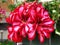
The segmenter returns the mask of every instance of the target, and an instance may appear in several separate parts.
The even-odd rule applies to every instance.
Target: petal
[[[39,12],[41,8],[39,7],[36,8],[37,14]]]
[[[40,42],[43,43],[44,41],[44,36],[41,32],[38,36]]]
[[[13,26],[13,28],[14,32],[18,32],[20,28],[20,26]]]
[[[44,8],[42,5],[42,3],[41,3],[37,4],[37,6],[36,10],[39,14],[40,13],[40,9]]]
[[[13,32],[13,28],[12,27],[8,27],[8,32],[11,33]]]
[[[19,10],[18,14],[19,13],[18,15],[20,19],[21,19],[21,18],[23,14],[24,9],[25,7],[24,6],[20,6]]]
[[[21,24],[20,22],[13,22],[12,24],[13,26],[17,26]]]
[[[46,20],[40,23],[40,25],[45,26],[53,26],[54,25],[54,21],[50,19],[46,19]]]
[[[13,33],[9,33],[11,34],[8,34],[8,39],[11,40],[12,40]]]
[[[28,14],[29,14],[31,19],[34,21],[36,21],[35,19],[36,17],[36,13],[37,15],[36,10],[35,11],[33,6],[29,9]]]
[[[40,7],[41,9],[45,7],[42,6],[42,3],[37,4],[37,7]]]
[[[42,36],[40,36],[40,42],[43,43],[44,41],[44,37]]]
[[[35,30],[36,26],[35,24],[27,24],[29,28],[27,35],[28,33],[28,38],[29,40],[33,40],[35,38],[36,34],[35,35],[36,31],[36,28]]]
[[[35,31],[36,31],[36,24],[32,24],[28,23],[27,26],[28,24],[29,30],[28,32]]]
[[[31,40],[35,39],[36,33],[35,35],[35,31],[28,33],[28,39]]]
[[[21,42],[22,41],[22,37],[21,36],[20,37],[18,33],[14,33],[12,39],[12,41],[17,42]]]
[[[6,22],[10,24],[11,24],[11,20],[8,18],[6,18]]]
[[[50,32],[49,34],[48,30],[43,30],[43,34],[47,37],[45,38],[50,38]]]
[[[28,33],[29,28],[27,24],[25,27],[25,32]]]
[[[36,21],[30,17],[29,17],[27,21],[27,23],[34,23]]]
[[[18,16],[20,14],[16,14],[14,20],[16,22],[22,22],[21,18]]]
[[[23,36],[21,37],[26,38],[26,33],[23,27],[20,32],[20,36]]]

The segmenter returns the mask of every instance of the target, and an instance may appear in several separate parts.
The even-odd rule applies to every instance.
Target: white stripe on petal
[[[15,26],[17,27],[14,27],[14,31],[18,31],[20,27],[19,26]]]

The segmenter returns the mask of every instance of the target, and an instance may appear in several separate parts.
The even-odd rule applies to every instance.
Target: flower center
[[[36,21],[37,19],[36,24],[40,24],[41,22],[39,17],[37,17]]]
[[[25,22],[27,21],[29,17],[26,15],[22,15],[22,21]]]

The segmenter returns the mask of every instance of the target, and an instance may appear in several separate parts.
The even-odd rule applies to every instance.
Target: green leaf
[[[60,36],[60,33],[56,28],[55,33]]]
[[[38,0],[38,2],[41,2],[41,0]]]
[[[14,45],[14,42],[6,40],[2,42],[0,42],[0,45]]]
[[[8,0],[2,0],[2,3],[4,3]]]
[[[60,37],[60,20],[58,20],[56,24],[56,28],[55,33],[59,35]]]
[[[16,7],[16,5],[13,5],[11,3],[8,7],[12,12]]]

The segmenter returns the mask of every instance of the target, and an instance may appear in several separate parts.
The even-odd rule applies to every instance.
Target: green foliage
[[[56,28],[55,33],[59,35],[60,37],[60,20],[58,20],[56,24]]]
[[[6,2],[6,0],[2,0],[2,3]]]
[[[55,20],[56,23],[59,19],[60,15],[60,2],[58,1],[52,0],[54,1],[44,3],[45,8],[48,10],[50,15],[53,20]]]
[[[16,7],[16,5],[12,4],[11,3],[8,7],[12,12]]]
[[[2,42],[0,42],[0,45],[14,45],[14,43],[10,41],[6,40]]]

